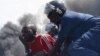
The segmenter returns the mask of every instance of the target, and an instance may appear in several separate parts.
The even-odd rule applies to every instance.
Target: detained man
[[[24,26],[22,29],[22,34],[20,38],[20,39],[26,48],[26,50],[27,56],[45,56],[52,48],[55,43],[55,41],[50,35],[45,33],[37,34],[36,35],[37,30],[36,26],[32,25],[26,25],[28,26]]]

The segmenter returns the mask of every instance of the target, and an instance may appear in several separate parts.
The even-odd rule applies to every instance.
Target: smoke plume
[[[18,25],[13,24],[10,22],[8,22],[8,23],[4,25],[4,26],[0,31],[0,56],[25,56],[25,50],[23,45],[20,41],[18,37],[19,37],[20,31],[20,27],[16,26]]]
[[[27,14],[23,15],[21,18],[20,16],[19,22],[21,26],[28,25],[28,24],[32,24],[36,25],[37,21],[36,23],[36,16],[31,14]]]

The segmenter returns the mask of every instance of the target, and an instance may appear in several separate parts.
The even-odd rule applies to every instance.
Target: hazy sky
[[[30,13],[35,14],[36,14],[39,9],[41,6],[42,5],[51,0],[0,0],[0,28],[8,21],[13,21],[11,22],[17,23],[18,18],[24,14]]]

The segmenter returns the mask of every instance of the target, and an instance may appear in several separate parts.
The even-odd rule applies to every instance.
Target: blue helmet
[[[48,16],[51,12],[52,13],[58,12],[55,14],[59,14],[57,15],[61,16],[65,13],[66,9],[66,8],[63,3],[60,3],[56,1],[52,1],[48,3],[47,3],[45,8],[45,12]]]

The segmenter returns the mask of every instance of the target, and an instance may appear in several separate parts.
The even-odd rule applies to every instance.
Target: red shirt
[[[30,50],[31,48],[31,50],[33,54],[33,55],[37,55],[38,56],[37,54],[41,54],[45,53],[45,54],[49,52],[53,46],[55,42],[55,41],[50,35],[46,34],[38,34],[37,36],[36,34],[35,40],[31,42],[28,42],[27,45]]]

